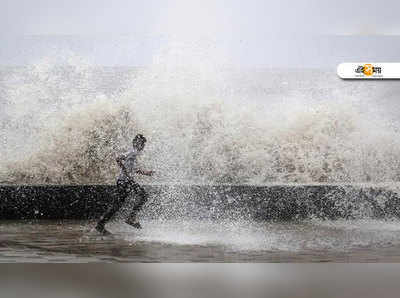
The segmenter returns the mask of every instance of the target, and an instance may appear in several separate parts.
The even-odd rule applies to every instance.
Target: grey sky
[[[180,1],[86,0],[0,0],[0,63],[9,65],[30,63],[47,55],[57,56],[60,52],[72,52],[85,57],[97,64],[108,65],[147,65],[159,48],[167,46],[170,40],[192,45],[206,43],[205,52],[214,47],[232,63],[249,66],[272,66],[315,67],[328,66],[345,61],[363,60],[386,61],[397,61],[400,47],[400,21],[397,15],[400,5],[398,1],[343,0],[331,1],[312,0],[294,1],[289,0],[263,1],[215,1],[210,0],[196,1],[184,0]]]

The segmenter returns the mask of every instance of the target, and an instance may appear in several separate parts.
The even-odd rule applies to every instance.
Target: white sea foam
[[[227,250],[252,251],[303,251],[312,250],[343,251],[356,248],[365,247],[369,248],[399,244],[399,238],[400,226],[398,221],[364,220],[321,221],[315,220],[295,224],[291,223],[257,223],[245,221],[180,221],[143,221],[143,230],[133,230],[127,225],[111,224],[110,228],[114,233],[119,234],[127,240],[134,242],[156,242],[166,244],[216,246],[224,246]]]
[[[366,83],[363,88],[340,81],[333,73],[316,70],[251,70],[235,69],[217,61],[205,52],[181,49],[181,44],[155,58],[153,65],[146,68],[126,70],[95,68],[78,58],[69,59],[69,65],[60,66],[46,58],[32,66],[8,72],[2,82],[2,133],[3,145],[0,166],[1,180],[16,183],[112,183],[117,173],[115,155],[129,147],[131,138],[137,133],[143,133],[148,139],[148,144],[140,162],[144,168],[154,169],[157,174],[147,183],[209,183],[262,184],[274,182],[290,183],[337,182],[398,182],[400,175],[400,135],[397,123],[392,121],[378,105],[379,91],[373,83]]]

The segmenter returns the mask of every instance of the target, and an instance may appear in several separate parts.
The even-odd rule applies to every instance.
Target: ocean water
[[[149,140],[139,162],[140,167],[156,171],[154,177],[138,177],[138,182],[145,184],[210,184],[214,185],[335,184],[383,185],[397,192],[400,179],[400,106],[397,99],[400,87],[395,81],[341,81],[332,69],[246,69],[219,64],[206,56],[189,53],[186,57],[179,52],[165,53],[155,58],[153,64],[142,68],[93,66],[77,56],[71,56],[67,64],[56,64],[48,56],[29,66],[0,68],[0,182],[10,184],[113,184],[118,173],[115,156],[128,149],[135,134],[142,133]],[[73,222],[17,223],[2,222],[0,260],[23,261],[246,261],[398,261],[399,225],[396,220],[379,221],[366,217],[351,221],[344,221],[266,222],[181,221],[151,220],[142,218],[145,229],[136,232],[120,223],[110,225],[114,238],[103,239],[90,233],[90,223]],[[175,199],[177,207],[161,211],[167,214],[178,211],[182,193],[168,193],[168,207]],[[343,199],[339,193],[335,199],[340,206]]]
[[[113,183],[118,171],[114,156],[129,148],[132,137],[137,133],[142,133],[149,139],[139,163],[142,167],[155,170],[156,174],[153,178],[138,177],[140,182],[154,184],[244,184],[261,185],[271,183],[382,183],[398,182],[400,178],[400,142],[399,121],[400,107],[397,100],[399,86],[392,81],[349,82],[340,80],[332,69],[243,69],[198,62],[194,64],[179,63],[167,56],[144,68],[112,67],[92,66],[77,58],[71,58],[68,65],[57,65],[46,57],[33,66],[0,68],[0,112],[1,142],[0,181],[8,183],[49,184],[86,184]]]

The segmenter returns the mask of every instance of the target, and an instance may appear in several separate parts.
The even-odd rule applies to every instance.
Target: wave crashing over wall
[[[154,178],[140,178],[143,183],[164,184],[246,184],[259,185],[271,183],[325,183],[398,182],[400,177],[400,135],[397,123],[391,121],[375,106],[373,97],[379,97],[379,91],[371,87],[372,100],[361,101],[355,87],[321,71],[299,70],[242,70],[224,67],[171,66],[160,63],[141,69],[91,67],[79,60],[62,67],[45,59],[38,64],[20,69],[2,70],[1,96],[3,103],[1,117],[3,146],[0,167],[0,181],[19,184],[112,184],[118,172],[114,157],[128,148],[135,133],[142,133],[148,138],[148,144],[139,162],[142,167],[156,170]]]

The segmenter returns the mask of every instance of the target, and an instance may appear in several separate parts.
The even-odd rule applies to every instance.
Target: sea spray
[[[370,108],[370,112],[362,107],[353,89],[343,89],[343,99],[337,98],[338,93],[336,89],[330,93],[316,83],[312,88],[318,97],[305,97],[310,91],[294,90],[288,92],[282,82],[292,75],[290,70],[255,72],[243,71],[239,69],[204,67],[199,70],[195,65],[164,65],[161,61],[150,67],[132,71],[131,79],[122,81],[120,85],[103,88],[98,68],[82,65],[79,59],[66,66],[42,62],[10,75],[13,79],[3,80],[6,101],[4,117],[7,121],[2,132],[7,144],[3,149],[0,166],[1,180],[11,183],[47,184],[66,184],[113,183],[118,171],[115,159],[117,154],[129,148],[131,138],[138,132],[145,134],[149,141],[139,162],[142,167],[156,170],[156,176],[144,182],[160,184],[256,184],[281,183],[330,183],[399,182],[400,152],[400,135],[398,125],[375,113],[371,100],[365,102]],[[315,72],[304,70],[303,81],[316,77]],[[331,81],[342,88],[341,82]],[[268,88],[261,84],[265,80]]]

